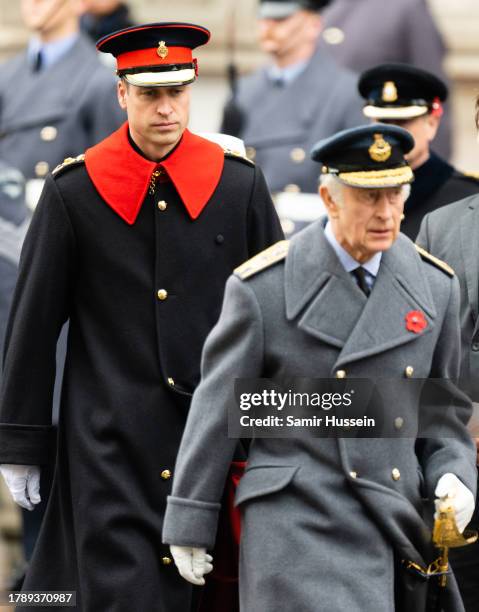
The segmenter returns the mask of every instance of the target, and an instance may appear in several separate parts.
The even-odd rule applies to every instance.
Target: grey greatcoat
[[[236,442],[227,435],[227,410],[235,378],[267,377],[277,382],[289,376],[332,378],[339,369],[348,377],[404,378],[406,366],[412,366],[416,377],[454,378],[459,361],[458,296],[457,281],[419,256],[410,240],[403,236],[384,254],[373,290],[368,300],[336,258],[318,221],[292,238],[286,259],[243,281],[235,275],[228,280],[221,317],[208,338],[203,352],[202,380],[194,396],[177,463],[172,492],[165,519],[163,537],[167,543],[211,548],[214,542],[218,510],[224,479]],[[444,472],[454,472],[473,492],[476,485],[475,451],[465,426],[470,413],[470,404],[455,387],[456,411],[445,420],[445,438],[425,439],[421,452],[415,450],[415,439],[253,439],[247,468],[235,498],[243,514],[240,566],[240,599],[242,612],[271,612],[291,610],[323,612],[389,612],[406,608],[394,604],[394,558],[411,560],[422,565],[431,561],[430,533],[423,518],[425,494],[432,498],[437,481]],[[423,312],[428,324],[421,334],[406,330],[405,314],[416,309]],[[390,417],[410,403],[400,386],[384,402]],[[463,610],[456,591],[448,610]],[[409,408],[409,417],[414,419],[414,409]]]
[[[479,272],[477,253],[477,242],[479,235],[479,196],[475,195],[451,204],[429,214],[424,218],[417,241],[435,255],[448,262],[454,269],[460,282],[461,298],[460,314],[462,341],[462,355],[461,382],[470,393],[478,411],[479,393]],[[479,543],[450,552],[467,612],[476,610],[479,599],[479,586],[477,578],[479,569]],[[477,506],[470,526],[477,530],[479,526],[479,509]]]
[[[33,72],[27,53],[23,52],[0,66],[0,82],[4,85],[0,93],[0,157],[21,171],[27,179],[44,177],[67,157],[72,157],[98,142],[117,129],[126,118],[117,101],[114,74],[99,61],[94,46],[84,35],[80,36],[71,49],[53,65],[38,72]]]
[[[316,142],[337,132],[366,122],[361,110],[363,103],[357,91],[357,77],[349,70],[339,67],[326,50],[316,52],[304,70],[289,83],[283,86],[274,85],[265,67],[239,81],[236,103],[242,114],[242,127],[236,135],[245,141],[248,154],[261,166],[270,189],[273,193],[288,190],[316,193],[318,186],[318,165],[310,159],[309,152]]]

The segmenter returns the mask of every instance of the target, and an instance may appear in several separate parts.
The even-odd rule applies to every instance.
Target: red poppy
[[[406,329],[414,333],[419,333],[424,330],[427,326],[427,321],[424,315],[421,311],[411,311],[407,313],[405,318],[406,322]]]

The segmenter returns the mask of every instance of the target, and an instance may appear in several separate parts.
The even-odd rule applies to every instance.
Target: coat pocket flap
[[[279,491],[286,487],[292,480],[295,474],[298,470],[300,466],[260,466],[247,469],[238,486],[235,498],[235,506],[253,498],[271,494]]]

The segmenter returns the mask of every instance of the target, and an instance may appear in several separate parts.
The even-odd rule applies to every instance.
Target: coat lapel
[[[325,218],[312,224],[296,237],[292,239],[285,266],[285,291],[287,318],[291,320],[299,316],[298,327],[304,331],[321,340],[340,348],[344,346],[350,334],[354,328],[367,300],[348,273],[344,269],[324,235],[323,227]]]
[[[423,264],[411,241],[400,234],[393,246],[383,253],[380,269],[373,289],[335,365],[335,369],[353,361],[359,360],[415,340],[425,333],[429,333],[434,326],[436,313],[431,292],[422,268]],[[412,311],[422,311],[428,324],[419,334],[408,330],[406,326],[406,316]]]
[[[460,223],[460,230],[461,238],[460,247],[463,258],[467,293],[468,301],[470,305],[475,325],[474,334],[478,331],[479,326],[478,309],[479,277],[477,273],[477,265],[478,260],[477,245],[476,241],[479,234],[479,216],[476,202],[471,202],[465,214],[461,216]]]
[[[289,321],[298,318],[298,327],[307,333],[341,350],[334,368],[415,340],[433,328],[436,313],[430,289],[422,268],[422,262],[410,240],[401,234],[391,249],[383,254],[380,269],[371,296],[367,299],[341,264],[326,238],[323,230],[325,218],[311,225],[292,239],[285,265],[285,288],[286,314]],[[425,316],[428,325],[421,333],[415,333],[406,329],[406,317],[409,312],[420,310]]]

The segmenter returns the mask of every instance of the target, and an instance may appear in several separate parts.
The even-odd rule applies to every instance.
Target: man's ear
[[[429,113],[426,118],[427,125],[428,131],[428,137],[429,143],[433,141],[435,137],[440,124],[440,117],[431,113]]]
[[[121,79],[120,79],[117,84],[117,94],[120,107],[124,110],[127,110],[126,98],[127,94],[128,87],[126,83]]]
[[[336,218],[338,215],[338,205],[335,201],[331,196],[329,191],[326,185],[322,184],[319,188],[319,194],[324,204],[328,214],[329,218]]]

